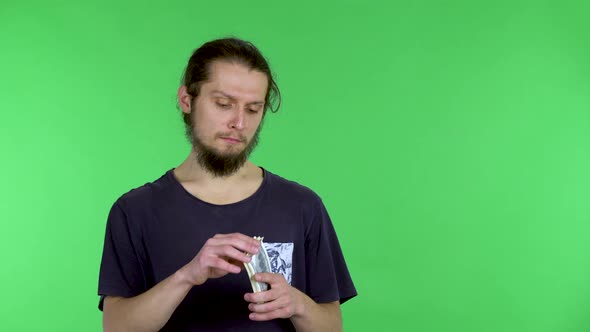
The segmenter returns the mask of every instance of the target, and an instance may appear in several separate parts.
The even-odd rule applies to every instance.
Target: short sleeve
[[[306,281],[309,296],[317,303],[324,303],[336,301],[343,303],[357,295],[357,292],[350,275],[333,225],[325,207],[319,198],[314,208],[314,216],[309,231],[306,235]]]
[[[131,224],[127,214],[125,212],[120,201],[116,202],[111,209],[107,221],[103,251],[99,275],[98,293],[101,297],[99,303],[99,309],[103,310],[103,301],[105,296],[113,296],[132,297],[140,294],[146,291],[146,280],[143,265],[138,252],[138,247],[141,242],[138,230]]]

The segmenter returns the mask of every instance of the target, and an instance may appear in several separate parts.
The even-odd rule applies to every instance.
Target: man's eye
[[[228,108],[232,105],[229,104],[217,103],[217,104],[219,107],[227,109]]]
[[[260,111],[256,109],[250,109],[249,111],[252,113],[257,113]]]

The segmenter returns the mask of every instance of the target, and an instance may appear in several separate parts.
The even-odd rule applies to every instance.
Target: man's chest
[[[217,234],[241,233],[250,236],[264,236],[265,249],[268,254],[273,272],[282,274],[288,282],[292,282],[294,269],[298,264],[298,258],[304,256],[305,228],[302,216],[292,213],[284,213],[271,209],[260,209],[241,214],[224,211],[223,209],[210,209],[205,212],[180,214],[169,211],[165,213],[155,213],[144,235],[144,246],[150,271],[156,283],[164,279],[192,260],[202,248],[206,241]]]

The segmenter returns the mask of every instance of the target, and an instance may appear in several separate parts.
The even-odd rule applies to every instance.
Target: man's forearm
[[[332,331],[342,331],[342,320],[340,306],[340,302],[323,303],[319,304],[300,291],[300,297],[302,300],[296,314],[291,317],[291,321],[298,332]]]
[[[137,296],[131,298],[113,297],[106,297],[103,309],[103,330],[107,332],[130,331],[158,331],[164,326],[171,316],[174,311],[185,297],[191,288],[193,286],[185,280],[178,271],[147,291]]]

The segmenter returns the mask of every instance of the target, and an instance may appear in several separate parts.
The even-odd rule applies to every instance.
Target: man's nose
[[[230,128],[233,129],[242,130],[244,129],[246,125],[246,121],[245,110],[243,109],[237,108],[234,112],[234,113],[231,120],[230,121]]]

